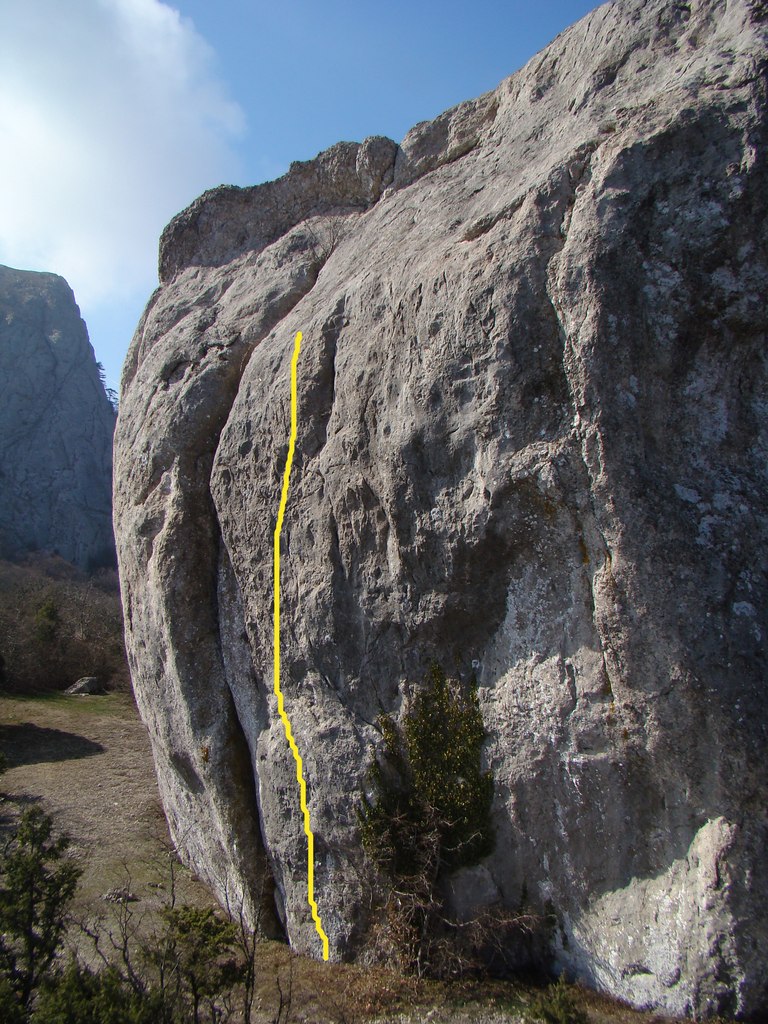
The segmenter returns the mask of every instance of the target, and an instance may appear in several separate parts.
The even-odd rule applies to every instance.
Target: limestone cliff
[[[149,725],[166,813],[184,854],[222,895],[248,907],[274,902],[293,946],[320,955],[306,900],[306,854],[293,766],[272,695],[272,538],[288,433],[290,361],[295,331],[305,333],[299,375],[299,430],[283,546],[283,689],[305,765],[316,845],[316,888],[332,957],[353,956],[365,925],[362,857],[356,812],[382,709],[396,714],[432,657],[464,677],[476,671],[495,787],[496,850],[455,884],[456,911],[466,913],[497,901],[517,907],[522,888],[558,915],[552,951],[559,966],[633,1003],[672,1011],[757,1013],[768,1008],[768,876],[766,872],[766,393],[766,8],[750,0],[627,0],[598,8],[495,90],[414,128],[399,146],[382,139],[340,144],[265,186],[208,192],[169,225],[160,244],[161,281],[138,327],[125,367],[116,442],[115,518],[131,668],[141,712]]]
[[[111,520],[112,438],[115,416],[100,379],[94,353],[72,291],[64,279],[54,274],[22,271],[0,266],[0,557],[14,557],[31,550],[54,552],[82,568],[115,561]]]

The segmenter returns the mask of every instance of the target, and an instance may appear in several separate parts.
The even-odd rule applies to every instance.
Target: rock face
[[[116,417],[101,382],[95,356],[73,294],[65,280],[54,274],[19,271],[0,265],[0,557],[14,557],[31,550],[55,552],[82,568],[115,561],[111,520],[112,436]]]
[[[749,0],[625,0],[595,10],[494,91],[413,129],[399,146],[382,139],[340,144],[269,185],[209,192],[170,224],[161,242],[161,281],[137,330],[125,367],[116,443],[115,517],[131,667],[142,714],[149,725],[166,812],[180,847],[222,896],[264,916],[272,902],[294,947],[321,954],[306,900],[306,853],[294,768],[272,694],[272,539],[289,429],[289,368],[295,331],[302,330],[298,437],[282,547],[283,691],[305,767],[315,841],[315,891],[333,957],[354,956],[365,924],[362,858],[356,812],[382,709],[397,715],[431,658],[462,677],[476,671],[495,791],[496,851],[456,882],[455,909],[466,914],[495,901],[517,907],[522,889],[558,915],[552,950],[558,967],[635,1004],[675,1012],[756,1014],[768,1007],[768,874],[766,870],[766,458],[767,454],[766,8]]]

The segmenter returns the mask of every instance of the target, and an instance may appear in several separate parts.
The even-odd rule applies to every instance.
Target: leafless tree
[[[328,214],[307,220],[305,227],[310,240],[311,247],[317,261],[324,264],[337,248],[346,235],[347,223],[345,216]]]

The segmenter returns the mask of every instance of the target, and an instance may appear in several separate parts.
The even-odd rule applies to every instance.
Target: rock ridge
[[[293,162],[288,173],[278,180],[251,187],[222,186],[207,192],[171,221],[160,238],[159,275],[161,283],[168,283],[182,270],[192,265],[219,266],[244,253],[257,253],[276,241],[307,217],[328,212],[364,210],[377,201],[385,187],[392,181],[397,145],[385,137],[371,137],[361,143],[340,142],[311,160]]]
[[[21,271],[0,265],[0,557],[20,557],[30,551],[54,552],[83,569],[114,563],[115,555],[111,521],[112,435],[116,418],[106,394],[92,347],[68,282],[55,274]]]

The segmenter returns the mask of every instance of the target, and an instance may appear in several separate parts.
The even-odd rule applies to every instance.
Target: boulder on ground
[[[97,676],[87,676],[81,678],[65,690],[65,693],[72,695],[100,695],[106,692],[102,682]]]

